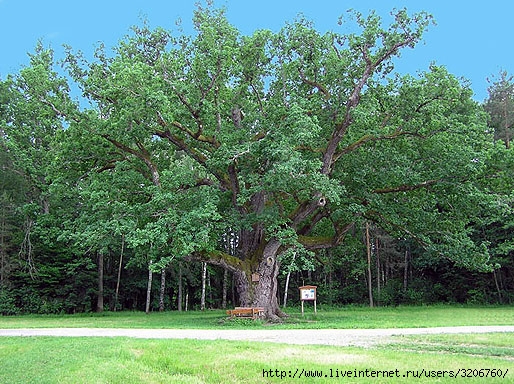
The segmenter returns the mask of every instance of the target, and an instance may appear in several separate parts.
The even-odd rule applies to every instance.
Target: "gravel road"
[[[69,337],[125,337],[151,339],[170,339],[229,340],[252,341],[294,344],[315,344],[345,346],[368,346],[388,342],[392,336],[413,335],[453,334],[490,333],[508,332],[514,334],[514,326],[464,326],[462,327],[409,328],[381,329],[326,329],[278,330],[274,329],[244,330],[164,329],[135,329],[91,328],[45,328],[23,329],[0,329],[0,336],[22,336],[27,337],[46,336]]]

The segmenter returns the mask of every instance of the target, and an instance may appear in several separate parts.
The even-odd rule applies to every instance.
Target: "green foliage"
[[[510,148],[510,143],[513,137],[514,111],[514,88],[513,77],[508,75],[506,71],[502,70],[499,74],[498,78],[489,80],[491,85],[488,89],[489,97],[485,100],[484,107],[489,114],[489,125],[493,131],[496,140],[502,140],[505,144],[505,148]]]
[[[397,249],[388,253],[396,266],[380,294],[382,303],[415,303],[440,300],[425,287],[448,283],[411,279],[409,287],[398,287],[401,255],[407,246],[415,250],[411,261],[420,277],[442,265],[487,273],[503,267],[497,289],[502,300],[508,297],[513,245],[508,233],[512,228],[512,151],[495,143],[495,139],[508,139],[509,123],[499,135],[497,118],[511,79],[504,74],[492,87],[486,109],[491,115],[489,128],[483,108],[473,100],[468,84],[437,65],[415,75],[395,75],[393,63],[403,50],[415,47],[433,20],[427,13],[409,15],[406,10],[394,10],[389,27],[373,12],[367,16],[351,11],[332,32],[319,33],[310,21],[301,16],[277,32],[259,30],[245,37],[226,19],[225,10],[199,6],[193,17],[196,34],[187,37],[161,28],[151,29],[147,23],[135,27],[110,52],[101,44],[91,61],[67,47],[63,64],[71,79],[64,78],[55,67],[52,50],[37,45],[29,66],[0,84],[1,210],[2,282],[26,297],[23,310],[47,312],[89,310],[94,292],[97,255],[105,256],[106,292],[112,292],[117,268],[138,280],[129,282],[137,304],[149,264],[157,272],[184,258],[192,257],[220,264],[219,254],[231,270],[255,271],[268,241],[278,240],[281,246],[276,255],[285,274],[292,273],[297,286],[306,270],[325,283],[320,292],[328,302],[365,302],[365,262],[361,226],[365,221],[383,229]],[[463,296],[440,299],[451,301],[478,300],[483,286],[468,288]],[[79,86],[89,107],[80,107],[70,97],[70,87]],[[46,292],[23,292],[25,279],[35,280],[31,287],[49,286]],[[73,297],[68,305],[61,300],[66,295]],[[357,32],[347,34],[346,22]],[[195,288],[199,282],[192,278],[187,281]],[[483,294],[484,301],[494,301],[491,295]],[[231,249],[222,239],[232,238]]]
[[[0,290],[0,314],[3,316],[11,316],[20,314],[20,308],[16,305],[16,301],[14,296],[12,292],[7,289],[2,287]]]

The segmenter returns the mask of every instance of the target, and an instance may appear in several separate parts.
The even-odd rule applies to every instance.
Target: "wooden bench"
[[[259,318],[264,317],[265,311],[266,310],[262,307],[235,307],[235,309],[226,311],[227,315],[228,315],[232,318],[236,317],[245,318],[250,318],[255,319]]]

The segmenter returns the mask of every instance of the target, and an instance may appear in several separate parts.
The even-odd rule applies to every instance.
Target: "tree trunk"
[[[277,297],[278,287],[278,276],[280,264],[277,258],[279,249],[281,245],[277,239],[271,239],[265,246],[256,272],[258,275],[258,281],[252,282],[252,276],[247,276],[250,278],[251,298],[252,306],[257,307],[263,307],[265,310],[265,315],[268,320],[278,321],[287,315],[280,310]]]
[[[405,250],[404,264],[404,268],[403,285],[403,289],[405,293],[407,291],[408,283],[408,278],[409,260],[409,253],[408,249]]]
[[[236,281],[234,273],[232,273],[232,277],[231,292],[232,305],[235,305],[236,301],[236,286],[235,281]]]
[[[289,271],[286,278],[284,290],[283,308],[286,308],[287,306],[288,291],[289,287],[289,283],[290,279],[291,271]]]
[[[152,264],[152,261],[149,262],[148,275],[148,280],[147,291],[146,300],[145,313],[147,313],[147,315],[150,311],[151,291],[152,285],[153,273],[151,268]]]
[[[167,270],[163,269],[161,271],[161,282],[160,287],[159,306],[159,311],[162,312],[163,312],[165,308],[164,303],[164,299],[166,283],[166,271]]]
[[[370,239],[369,228],[369,224],[370,223],[366,222],[366,243],[367,255],[368,283],[369,305],[370,307],[374,307],[373,299],[372,284],[371,260],[371,252]]]
[[[0,232],[0,289],[3,288],[7,280],[7,251],[6,253],[7,243],[5,238],[7,231],[6,218],[4,212],[2,211],[1,219]]]
[[[223,277],[222,296],[222,309],[226,309],[227,305],[227,301],[228,281],[228,271],[225,267],[224,269]]]
[[[330,249],[329,249],[325,252],[327,252],[328,260],[328,266],[329,270],[328,275],[328,283],[327,285],[331,293],[329,296],[329,304],[332,305],[334,304],[334,299],[335,301],[337,296],[334,293],[335,289],[333,281],[334,266],[332,253]]]
[[[34,253],[33,246],[31,240],[31,235],[34,224],[34,220],[27,217],[23,225],[24,229],[24,235],[23,240],[20,247],[19,256],[21,257],[25,257],[30,276],[34,280],[37,275],[37,270],[35,266],[34,259]]]
[[[201,309],[202,311],[205,310],[206,294],[206,281],[207,267],[207,263],[203,262],[205,263],[202,263],[202,282],[201,301]]]
[[[178,299],[177,297],[178,311],[180,312],[182,311],[183,293],[182,274],[182,266],[180,262],[179,264],[178,283]]]
[[[251,276],[249,276],[242,270],[236,270],[233,275],[234,277],[234,285],[238,298],[239,306],[246,307],[251,306],[252,297],[251,292]]]
[[[271,239],[267,243],[259,245],[256,249],[252,247],[254,251],[246,254],[252,256],[242,259],[238,264],[231,264],[222,259],[211,259],[209,262],[213,264],[229,268],[233,272],[234,285],[238,298],[239,306],[246,307],[263,307],[267,319],[273,321],[279,321],[281,317],[288,316],[280,310],[277,296],[278,290],[278,276],[280,265],[277,259],[281,245],[277,239]]]
[[[103,274],[104,276],[104,256],[102,252],[98,252],[98,287],[97,302],[96,311],[98,312],[102,312],[104,307],[104,285],[103,281],[104,279]]]
[[[376,269],[377,281],[377,306],[380,306],[381,286],[381,272],[382,274],[380,262],[380,257],[379,244],[380,246],[378,235],[375,241],[376,261],[376,265],[377,271]]]
[[[214,302],[213,297],[213,292],[211,282],[211,274],[207,268],[207,290],[206,294],[208,295],[209,303],[212,307],[212,303]]]
[[[499,303],[502,304],[503,302],[503,300],[499,283],[498,282],[497,273],[496,275],[496,270],[493,269],[493,274],[495,285],[497,291]]]
[[[122,267],[123,262],[124,244],[124,235],[122,235],[121,249],[120,256],[118,271],[116,286],[115,295],[115,300],[114,311],[116,311],[118,306],[119,292],[120,283]]]
[[[284,308],[286,308],[287,304],[288,291],[289,287],[289,283],[290,279],[291,271],[293,267],[296,255],[296,251],[293,255],[291,265],[289,270],[287,274],[284,291],[283,309]]]

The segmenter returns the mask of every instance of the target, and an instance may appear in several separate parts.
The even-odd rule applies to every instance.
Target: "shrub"
[[[0,289],[0,314],[3,316],[7,316],[18,315],[21,311],[16,307],[15,300],[16,302],[14,295],[9,290],[5,289]]]

